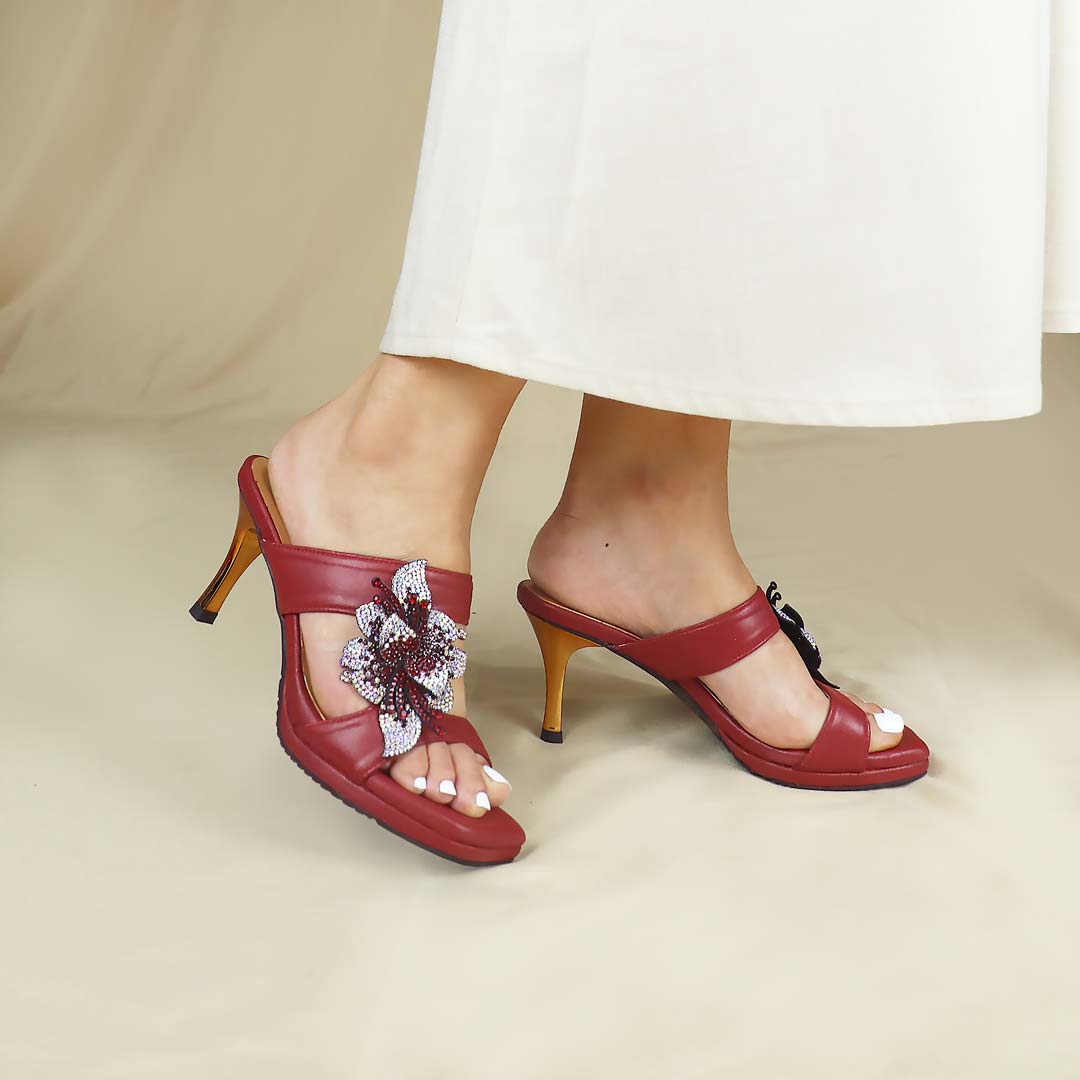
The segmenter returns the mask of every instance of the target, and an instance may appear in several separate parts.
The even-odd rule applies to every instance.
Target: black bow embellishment
[[[824,676],[820,670],[822,659],[821,653],[813,637],[805,627],[805,623],[798,611],[788,604],[781,606],[782,596],[778,589],[777,583],[774,581],[769,584],[766,594],[766,598],[776,613],[780,627],[796,648],[813,678],[818,681],[835,689],[839,688]]]

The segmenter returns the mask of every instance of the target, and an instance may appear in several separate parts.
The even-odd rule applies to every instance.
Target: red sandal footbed
[[[813,745],[807,750],[779,749],[761,741],[741,726],[700,678],[725,669],[752,653],[781,629],[777,614],[760,589],[743,603],[725,613],[686,628],[644,638],[563,605],[526,580],[518,584],[518,602],[534,622],[548,669],[549,702],[545,724],[547,741],[561,741],[561,701],[552,703],[549,696],[562,693],[563,670],[572,650],[588,643],[603,646],[650,674],[692,707],[740,763],[757,776],[785,785],[813,789],[864,789],[907,784],[928,772],[929,749],[914,731],[905,726],[900,742],[894,748],[870,752],[870,721],[865,712],[838,690],[820,680],[818,684],[830,701],[826,719]],[[554,644],[546,627],[582,640]]]
[[[526,840],[523,830],[507,812],[498,807],[475,819],[402,787],[387,774],[393,758],[380,726],[380,707],[372,704],[344,717],[324,718],[310,692],[304,673],[299,616],[302,611],[355,615],[377,595],[375,579],[389,583],[400,569],[411,566],[431,596],[418,601],[434,617],[440,612],[463,628],[469,621],[473,579],[468,575],[416,563],[292,545],[282,540],[283,531],[270,488],[266,458],[253,454],[239,469],[240,514],[233,543],[219,572],[190,611],[196,620],[212,624],[228,591],[246,568],[260,553],[264,556],[274,588],[282,635],[282,663],[278,699],[278,734],[283,749],[308,775],[341,800],[395,834],[452,861],[475,866],[511,862]],[[434,721],[421,727],[415,745],[440,742],[466,744],[490,764],[490,754],[467,718],[433,710]],[[419,690],[410,682],[410,692]]]

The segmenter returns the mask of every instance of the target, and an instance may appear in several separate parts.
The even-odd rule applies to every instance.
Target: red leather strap
[[[463,743],[481,755],[489,765],[491,760],[488,752],[477,732],[466,718],[453,714],[443,714],[437,721],[444,733],[439,735],[426,726],[422,729],[419,744],[442,742],[448,744]]]
[[[756,650],[780,630],[779,621],[760,587],[748,600],[727,612],[686,628],[637,640],[614,648],[614,652],[669,680],[678,680],[703,676],[725,669]]]
[[[384,742],[378,719],[378,708],[370,705],[357,712],[346,716],[309,722],[297,728],[299,737],[318,754],[320,758],[355,783],[362,783],[373,773],[384,769],[392,760],[383,757]]]
[[[355,782],[362,782],[373,773],[388,770],[396,759],[382,756],[384,745],[377,706],[369,706],[356,713],[304,725],[299,731],[300,737],[326,761]],[[490,756],[478,734],[466,718],[455,715],[445,715],[438,721],[446,734],[439,735],[426,727],[422,729],[418,745],[437,742],[465,744],[478,753],[490,764]]]
[[[276,543],[263,539],[262,551],[273,577],[279,612],[284,615],[305,612],[327,612],[353,615],[357,608],[371,601],[376,593],[370,581],[377,575],[388,584],[403,561]],[[472,576],[429,566],[426,570],[426,579],[432,594],[432,603],[461,625],[468,625],[472,595]]]
[[[822,684],[821,688],[829,697],[830,707],[821,731],[799,765],[800,770],[825,773],[856,773],[866,769],[871,737],[870,722],[865,712],[842,693]]]

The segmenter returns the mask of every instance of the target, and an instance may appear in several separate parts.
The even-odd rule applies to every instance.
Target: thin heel
[[[575,635],[529,614],[529,618],[542,653],[546,678],[546,692],[545,711],[540,737],[543,741],[558,743],[563,742],[562,725],[562,706],[566,668],[571,656],[580,649],[597,646],[596,642]]]
[[[221,607],[233,586],[247,568],[260,554],[258,537],[252,517],[245,503],[241,497],[235,531],[227,553],[220,567],[210,583],[188,611],[196,621],[207,624],[214,622]]]

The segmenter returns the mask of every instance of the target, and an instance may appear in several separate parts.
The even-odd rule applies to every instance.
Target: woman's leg
[[[528,571],[537,585],[562,603],[641,635],[665,632],[709,618],[746,600],[757,586],[737,550],[730,528],[727,481],[730,421],[665,412],[586,395],[572,462],[559,504],[534,541]],[[790,748],[809,748],[825,719],[829,705],[786,636],[781,633],[735,665],[704,680],[745,728],[772,746]],[[901,739],[871,724],[873,751],[893,746]],[[880,708],[855,700],[872,714]]]
[[[336,399],[291,427],[270,454],[270,482],[293,544],[402,559],[425,558],[433,565],[460,572],[470,572],[470,531],[477,496],[507,414],[524,382],[442,359],[380,356],[357,382]],[[497,773],[485,772],[475,754],[464,745],[433,744],[416,748],[395,761],[390,775],[412,791],[418,777],[426,778],[425,796],[475,817],[486,812],[475,796],[485,792],[492,807],[504,801],[509,789]],[[356,711],[364,703],[353,688],[339,679],[342,646],[358,632],[355,620],[343,615],[303,614],[300,618],[309,685],[324,715],[337,716]],[[464,715],[464,694],[459,680],[455,685],[455,712]],[[440,790],[449,781],[455,793]]]

